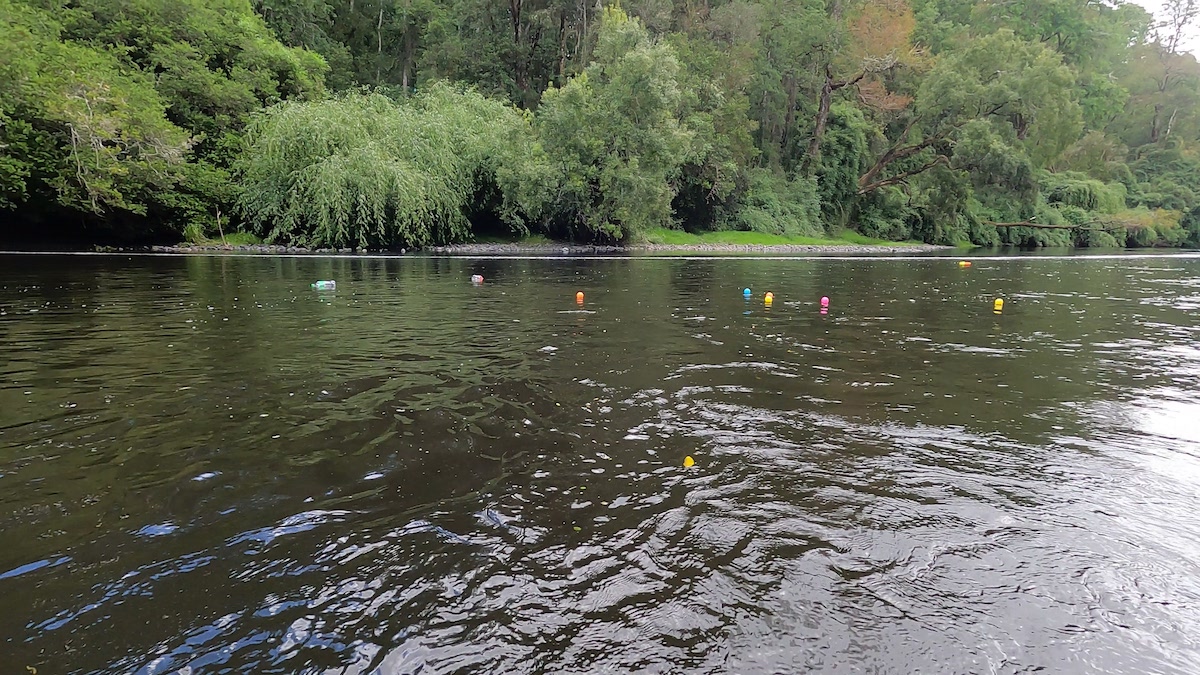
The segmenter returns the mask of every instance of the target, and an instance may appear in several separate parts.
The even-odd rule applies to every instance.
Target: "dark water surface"
[[[81,673],[1199,673],[1200,655],[1200,257],[977,260],[969,270],[946,260],[530,260],[0,256],[0,673]],[[337,279],[336,292],[311,291],[315,279]],[[821,294],[833,299],[828,316],[816,309]],[[990,311],[995,296],[1007,300],[1003,316]]]

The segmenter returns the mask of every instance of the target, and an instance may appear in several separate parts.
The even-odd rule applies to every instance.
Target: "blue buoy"
[[[752,294],[751,289],[749,288],[745,288],[743,292],[743,296],[749,298]]]

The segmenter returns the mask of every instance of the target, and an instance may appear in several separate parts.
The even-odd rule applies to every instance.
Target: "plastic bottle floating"
[[[484,279],[482,275],[475,274],[477,275],[472,275],[471,280],[472,283],[477,285],[483,283]]]
[[[311,283],[311,288],[318,290],[336,290],[336,282],[332,280],[319,280],[312,284]]]
[[[695,464],[695,459],[689,455],[684,457],[683,463],[684,468],[692,468]]]
[[[743,291],[743,297],[746,298],[750,298],[752,294],[752,292],[750,288],[745,288]]]
[[[964,268],[971,267],[972,263],[969,261],[960,261],[959,260],[958,265],[960,268]]]
[[[1002,313],[1004,304],[1004,300],[998,298],[994,300],[993,307],[993,311],[996,315]]]
[[[576,302],[580,304],[584,303],[584,293],[581,291],[576,293],[575,298]]]

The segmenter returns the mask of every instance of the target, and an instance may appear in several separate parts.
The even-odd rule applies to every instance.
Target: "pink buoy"
[[[824,296],[820,298],[820,306],[823,308],[828,308],[829,304],[829,298],[825,296]]]

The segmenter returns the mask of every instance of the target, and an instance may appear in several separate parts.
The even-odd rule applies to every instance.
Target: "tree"
[[[240,145],[240,131],[254,111],[283,99],[321,94],[324,62],[314,54],[281,46],[245,0],[167,1],[80,0],[69,5],[58,0],[5,1],[7,44],[25,45],[11,73],[32,67],[35,75],[15,77],[8,89],[15,95],[5,115],[21,122],[7,125],[14,135],[12,147],[41,148],[44,162],[29,161],[13,171],[14,161],[4,162],[15,186],[5,201],[27,203],[31,183],[61,206],[86,213],[86,222],[177,233],[190,224],[199,235],[221,207],[229,211],[228,168]],[[52,157],[66,154],[67,162],[53,162]],[[58,150],[46,154],[46,142]]]
[[[789,171],[802,161],[804,143],[799,141],[801,119],[808,126],[805,113],[820,91],[823,74],[811,56],[822,53],[826,44],[841,38],[822,0],[764,0],[758,12],[750,13],[743,7],[730,10],[758,19],[755,42],[756,69],[750,87],[750,101],[753,115],[758,123],[758,144],[766,164],[775,170]],[[749,33],[751,26],[742,26],[740,32]]]
[[[978,120],[1006,128],[1012,132],[1012,141],[1039,166],[1047,164],[1079,137],[1082,126],[1080,109],[1073,96],[1074,75],[1057,54],[1043,45],[1020,40],[1011,31],[1003,30],[991,36],[975,41],[965,49],[942,57],[923,81],[916,97],[915,107],[894,139],[859,179],[859,194],[865,194],[885,186],[901,183],[912,176],[949,161],[955,139],[968,124]],[[924,153],[929,157],[928,162],[887,176],[887,169],[894,163]],[[919,140],[912,139],[913,131],[921,133]]]
[[[506,104],[442,84],[400,103],[378,94],[352,93],[317,102],[285,102],[260,115],[248,131],[248,148],[236,167],[242,184],[239,209],[253,229],[268,240],[312,246],[400,247],[447,243],[468,239],[476,200],[494,189],[502,193],[493,216],[523,229],[519,191],[511,174],[531,136],[528,119]]]
[[[896,97],[888,92],[882,76],[910,56],[910,37],[915,25],[915,16],[905,0],[868,0],[848,19],[845,29],[845,46],[832,52],[822,60],[822,81],[814,126],[808,146],[805,162],[811,173],[820,162],[822,141],[827,124],[834,93],[845,88],[865,83],[864,102],[885,110],[898,110],[906,107],[909,101],[906,97]],[[836,25],[842,22],[843,3],[836,1],[831,4],[831,19]],[[835,75],[840,70],[844,75]]]
[[[604,9],[594,61],[580,74],[560,88],[552,87],[545,92],[537,118],[538,137],[561,178],[560,190],[548,210],[551,221],[567,228],[562,234],[619,241],[635,239],[651,227],[670,225],[674,178],[688,153],[693,134],[681,125],[676,116],[680,98],[677,58],[669,46],[651,39],[641,22],[612,7]]]
[[[729,52],[711,41],[677,34],[670,42],[681,63],[678,78],[681,93],[678,116],[683,126],[691,132],[691,141],[680,170],[672,210],[685,229],[693,231],[723,227],[738,209],[740,196],[750,187],[749,175],[759,155],[753,141],[754,123],[749,117],[749,102],[744,90],[747,74],[728,70]]]
[[[179,169],[194,140],[166,118],[166,106],[155,90],[151,78],[139,72],[127,72],[110,52],[60,40],[61,26],[48,13],[7,0],[0,0],[0,42],[6,46],[0,58],[0,142],[5,159],[0,164],[0,206],[13,207],[37,196],[49,198],[61,206],[97,216],[144,215],[155,204],[158,191],[174,188],[180,179]]]

